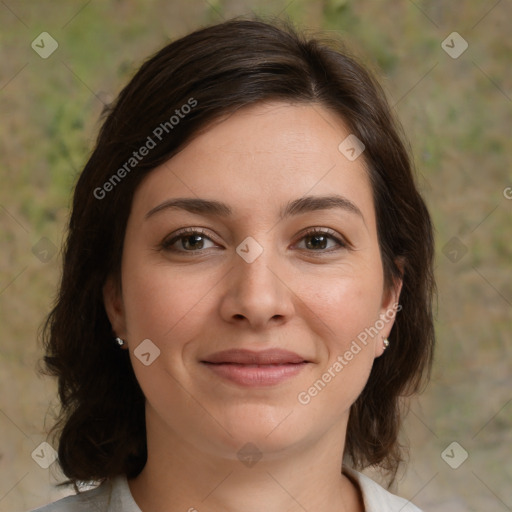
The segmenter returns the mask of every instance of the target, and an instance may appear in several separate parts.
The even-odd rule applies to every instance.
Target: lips
[[[280,349],[271,349],[258,352],[241,349],[233,349],[219,352],[207,357],[203,362],[215,364],[226,364],[230,363],[244,365],[273,365],[294,364],[307,362],[304,358],[295,353]]]
[[[201,362],[218,377],[244,387],[256,387],[276,385],[300,373],[310,363],[306,359],[295,353],[280,349],[273,349],[257,352],[241,349],[232,349],[215,353],[209,356]]]

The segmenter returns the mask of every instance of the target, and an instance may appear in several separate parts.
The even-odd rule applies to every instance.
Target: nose
[[[294,311],[293,288],[289,272],[284,271],[285,264],[272,257],[270,249],[265,248],[260,256],[250,264],[237,254],[234,255],[234,266],[225,278],[225,291],[222,299],[221,314],[225,321],[256,330],[262,330],[271,326],[286,323],[292,316]]]

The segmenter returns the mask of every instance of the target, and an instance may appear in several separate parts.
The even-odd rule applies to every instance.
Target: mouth
[[[257,352],[241,349],[234,349],[215,353],[200,362],[216,375],[239,385],[249,387],[270,386],[278,384],[300,373],[310,362],[298,354],[280,349],[273,349]]]

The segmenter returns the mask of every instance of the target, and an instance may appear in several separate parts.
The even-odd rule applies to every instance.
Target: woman
[[[370,74],[344,51],[299,34],[288,26],[252,21],[231,20],[193,33],[166,46],[142,66],[118,97],[102,127],[95,148],[76,185],[59,298],[44,327],[47,372],[58,377],[62,412],[54,431],[59,437],[59,463],[78,493],[79,482],[101,482],[97,488],[44,507],[39,511],[261,511],[378,511],[419,510],[358,472],[366,466],[380,466],[393,477],[402,458],[397,438],[401,423],[401,397],[417,391],[430,369],[434,340],[431,303],[435,287],[432,271],[433,239],[430,216],[415,186],[410,160],[382,91]]]

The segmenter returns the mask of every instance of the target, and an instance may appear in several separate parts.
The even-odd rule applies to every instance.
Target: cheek
[[[354,271],[351,275],[330,279],[329,284],[320,291],[305,293],[308,298],[308,305],[321,319],[322,331],[318,333],[321,340],[320,352],[323,354],[322,363],[318,370],[318,380],[310,384],[317,387],[311,390],[313,395],[325,386],[325,391],[317,402],[317,406],[332,400],[333,412],[346,410],[355,400],[367,382],[375,356],[375,344],[381,339],[371,329],[379,318],[382,290],[382,276],[377,272],[358,272]]]
[[[151,265],[141,259],[137,261],[127,261],[126,269],[130,269],[123,280],[123,294],[127,324],[127,330],[132,339],[152,339],[157,345],[162,344],[168,339],[173,339],[175,346],[177,341],[188,338],[188,334],[192,336],[193,322],[197,323],[198,318],[203,318],[208,301],[208,291],[214,286],[214,282],[209,283],[207,274],[182,271],[163,265]]]
[[[331,281],[331,288],[323,294],[318,293],[310,297],[309,307],[322,319],[322,332],[317,333],[321,341],[319,351],[322,355],[320,364],[315,375],[297,396],[299,403],[308,406],[308,413],[314,416],[321,415],[333,422],[346,413],[365,387],[374,361],[375,353],[374,345],[377,339],[367,335],[368,328],[372,326],[378,318],[378,313],[380,302],[380,289],[367,280],[354,278]]]
[[[181,385],[188,389],[192,389],[191,376],[187,373],[185,361],[193,351],[194,345],[193,341],[204,339],[209,332],[201,328],[208,313],[208,292],[214,284],[207,285],[205,275],[201,276],[177,270],[161,264],[157,265],[132,259],[127,265],[126,279],[123,283],[123,294],[127,327],[127,336],[130,347],[132,364],[138,381],[148,401],[156,410],[177,408],[181,410],[185,406],[181,401],[189,395],[181,393]],[[141,341],[148,338],[159,350],[158,355],[148,367],[138,361],[137,349]],[[163,388],[167,389],[167,394],[160,393]]]
[[[375,323],[378,318],[382,295],[382,276],[377,272],[358,272],[354,271],[337,277],[330,276],[321,287],[321,281],[317,280],[314,285],[303,288],[303,299],[306,304],[322,321],[323,328],[331,335],[326,335],[324,339],[330,339],[332,347],[341,349],[361,332]]]

